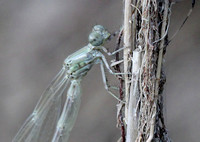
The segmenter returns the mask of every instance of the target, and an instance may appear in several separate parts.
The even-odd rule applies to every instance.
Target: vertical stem
[[[133,2],[131,6],[133,7],[132,18],[132,44],[133,50],[135,49],[137,50],[133,51],[132,56],[132,67],[131,74],[132,72],[130,89],[128,105],[127,123],[127,127],[126,142],[133,142],[136,140],[137,136],[137,129],[138,131],[137,124],[137,100],[139,95],[139,91],[137,87],[138,85],[139,72],[140,68],[141,60],[141,52],[136,49],[136,23],[137,19],[136,20],[137,15],[137,11],[138,12],[135,5],[137,5],[136,2],[137,4],[136,0],[133,0]]]
[[[118,111],[117,119],[118,121],[118,125],[116,126],[120,127],[121,131],[121,136],[120,140],[121,142],[125,142],[126,139],[124,138],[126,137],[125,134],[125,127],[123,119],[124,119],[123,110],[123,104],[122,106],[120,101],[118,105],[121,106]],[[120,95],[119,97],[122,101],[124,98],[124,93],[123,91],[124,81],[121,77],[123,76],[121,76],[117,79],[119,79],[119,95]],[[115,51],[117,51],[120,47],[121,40],[123,35],[123,30],[122,28],[117,39],[117,45]],[[115,68],[115,69],[117,72],[121,72],[120,66],[118,63]],[[116,53],[116,61],[119,61],[120,58],[119,53],[120,52]]]
[[[129,57],[131,49],[132,42],[132,38],[131,21],[132,12],[131,1],[133,0],[125,0],[124,17],[124,45],[126,48],[124,50],[124,56],[123,54],[124,60],[124,69],[125,77],[124,75],[125,81],[125,92],[126,104],[128,103],[129,93],[129,78],[128,74],[129,70]],[[125,121],[127,122],[128,105],[126,105],[125,108]]]
[[[160,43],[158,58],[156,77],[155,93],[155,104],[157,104],[157,101],[159,93],[159,88],[160,78],[162,65],[163,57],[163,52],[164,42],[164,38],[163,38]],[[165,0],[165,5],[164,3],[165,8],[164,9],[163,20],[161,32],[161,37],[163,37],[165,35],[166,31],[167,22],[168,12],[169,4],[169,0]],[[150,136],[149,137],[147,141],[147,142],[151,142],[153,138],[154,134],[154,130],[156,126],[155,125],[155,121],[156,117],[154,114],[153,121],[154,122],[151,122]],[[157,105],[155,105],[155,109],[157,109]]]
[[[138,85],[139,72],[141,61],[141,52],[139,51],[133,51],[132,64],[132,76],[130,90],[130,97],[128,107],[128,112],[127,129],[127,133],[126,137],[127,141],[125,142],[135,142],[135,141],[137,137],[137,104],[139,94],[138,87],[137,89]]]
[[[133,4],[131,4],[131,0],[125,0],[124,19],[124,46],[126,47],[124,51],[124,61],[125,83],[125,99],[126,103],[125,108],[125,121],[127,125],[126,130],[126,142],[147,142],[158,141],[169,142],[171,141],[167,133],[162,116],[162,100],[161,102],[162,94],[162,85],[164,85],[163,80],[162,67],[163,55],[164,49],[163,49],[168,31],[168,26],[169,6],[170,0],[157,1],[159,0],[133,0]],[[130,55],[132,55],[132,63],[129,62]],[[131,80],[128,72],[132,72]],[[133,7],[133,12],[131,8],[131,7]]]
[[[159,87],[158,89],[159,85],[160,77],[162,64],[163,58],[163,51],[164,43],[164,39],[162,39],[160,45],[159,50],[160,48],[159,53],[158,61],[157,65],[158,63],[157,68],[156,77],[157,81],[156,79],[156,85],[155,94],[157,97],[159,89]],[[166,31],[167,19],[168,15],[169,1],[170,0],[165,0],[165,9],[163,17],[163,22],[162,26],[161,37],[163,37],[165,35]]]

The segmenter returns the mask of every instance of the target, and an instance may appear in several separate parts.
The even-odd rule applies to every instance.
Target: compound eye
[[[93,27],[93,31],[100,31],[101,32],[105,30],[105,28],[101,25],[96,25]]]
[[[90,44],[92,44],[94,46],[99,46],[103,44],[104,40],[103,36],[96,32],[92,32],[89,36],[88,39]]]

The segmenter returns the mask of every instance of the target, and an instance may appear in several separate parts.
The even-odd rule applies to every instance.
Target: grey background
[[[97,24],[102,24],[111,31],[118,30],[122,23],[123,5],[121,0],[50,0],[46,1],[34,0],[5,0],[0,2],[0,100],[0,142],[10,142],[22,124],[32,111],[44,89],[45,89],[52,79],[60,69],[65,58],[70,54],[87,44],[87,37],[93,25]],[[175,142],[200,142],[200,115],[199,111],[200,107],[200,77],[199,73],[200,67],[200,20],[199,1],[197,4],[192,15],[183,28],[168,47],[166,57],[165,66],[167,77],[167,81],[164,94],[165,95],[166,117],[167,126],[171,137]],[[117,101],[108,95],[106,91],[104,90],[99,67],[95,66],[88,74],[82,83],[83,93],[81,107],[77,122],[73,130],[70,138],[70,142],[115,142],[119,138],[120,133],[116,127],[116,105]],[[174,6],[172,10],[173,11],[171,19],[170,36],[174,33],[185,17],[191,5],[191,1],[184,1]]]

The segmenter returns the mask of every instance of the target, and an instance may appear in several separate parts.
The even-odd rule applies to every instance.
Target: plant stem
[[[128,76],[129,68],[129,56],[131,51],[132,39],[131,20],[132,20],[131,15],[132,17],[132,9],[131,4],[132,0],[125,0],[124,18],[124,45],[126,48],[124,50],[124,55],[123,53],[124,61],[124,70],[125,76],[124,74],[125,82],[124,80],[125,86],[125,99],[126,103],[128,103],[129,93],[129,86],[130,88],[129,81],[130,83],[129,78],[129,74]],[[127,119],[128,107],[129,106],[125,105],[125,122],[127,122]]]
[[[131,0],[125,0],[124,19],[124,45],[126,48],[123,55],[124,59],[125,85],[125,99],[126,103],[125,108],[126,135],[126,142],[147,142],[156,141],[169,142],[171,141],[168,136],[167,131],[164,124],[163,111],[162,91],[165,79],[163,78],[162,65],[164,50],[165,43],[168,31],[169,19],[168,20],[169,14],[170,6],[169,0],[158,1],[156,0],[133,0],[133,3],[131,5]],[[126,74],[130,71],[132,75],[130,80],[130,75]],[[133,56],[130,64],[130,62],[131,54]]]

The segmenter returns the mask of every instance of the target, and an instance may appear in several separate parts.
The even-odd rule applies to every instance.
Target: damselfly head
[[[96,32],[92,32],[92,34],[91,32],[88,38],[89,42],[89,43],[93,45],[94,46],[99,46],[103,44],[104,43],[104,39],[102,35]]]
[[[107,39],[108,41],[108,39],[111,35],[103,26],[99,25],[95,25],[93,28],[93,29],[88,38],[90,44],[92,44],[94,46],[99,46],[103,44]]]
[[[93,27],[93,31],[104,31],[106,29],[101,25],[96,25]]]
[[[106,40],[112,35],[101,25],[95,25],[93,28],[92,32],[96,32],[102,35],[105,40]]]

